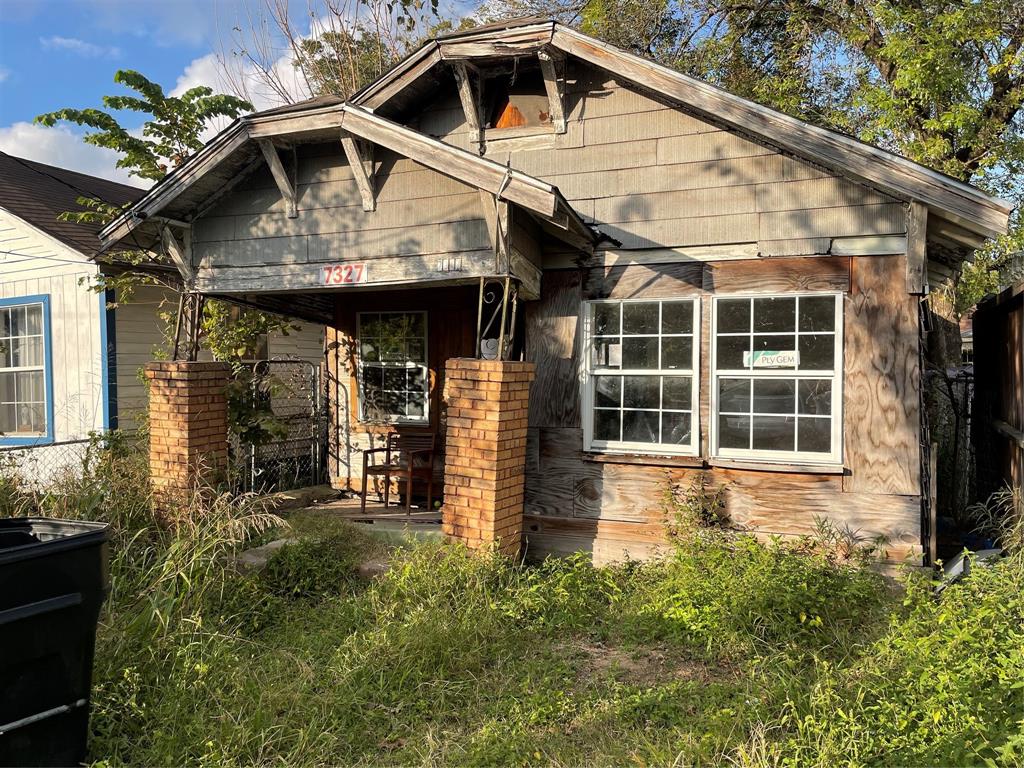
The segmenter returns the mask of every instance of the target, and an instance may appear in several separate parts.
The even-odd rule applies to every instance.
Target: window
[[[588,450],[624,450],[658,453],[695,454],[697,443],[696,402],[697,302],[690,300],[667,301],[594,301],[586,306],[587,344],[585,375],[585,443]]]
[[[426,324],[426,312],[406,313],[360,313],[358,318],[360,418],[365,421],[424,422],[428,417],[429,376],[427,363]]]
[[[52,420],[49,416],[47,359],[48,353],[47,328],[47,297],[30,297],[26,299],[0,301],[0,442],[10,444],[20,438],[48,436]]]
[[[485,127],[498,130],[511,128],[552,127],[550,102],[539,70],[528,70],[517,73],[514,79],[504,76],[489,80],[486,87],[484,103],[488,105]]]
[[[715,298],[712,400],[713,455],[830,463],[841,461],[842,300],[841,294],[730,298]]]

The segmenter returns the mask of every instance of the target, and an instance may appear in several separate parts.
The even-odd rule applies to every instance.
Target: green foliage
[[[14,505],[22,513],[104,516],[114,525],[111,572],[114,588],[100,624],[94,678],[90,754],[105,765],[237,764],[338,765],[807,765],[1019,765],[1024,709],[1024,557],[1019,550],[997,567],[973,569],[971,577],[934,598],[927,580],[907,578],[899,594],[880,576],[833,552],[842,536],[767,545],[716,524],[678,532],[660,560],[595,569],[584,554],[528,566],[491,552],[472,553],[459,546],[408,541],[386,554],[392,568],[372,582],[355,578],[360,561],[385,556],[385,543],[321,512],[294,516],[289,536],[298,540],[280,551],[260,574],[236,573],[230,558],[241,547],[282,530],[254,499],[194,499],[175,530],[151,524],[138,450],[98,445],[88,476]],[[695,489],[679,498],[698,510],[715,489]]]
[[[254,109],[249,102],[230,95],[215,94],[209,86],[197,86],[176,97],[166,95],[162,87],[138,72],[130,70],[118,70],[114,76],[114,82],[125,86],[138,95],[105,95],[102,100],[106,110],[138,113],[150,117],[143,124],[140,137],[134,135],[107,111],[93,108],[85,109],[65,108],[38,116],[35,121],[50,127],[63,120],[94,129],[85,135],[85,142],[113,150],[123,155],[116,165],[141,178],[158,181],[203,146],[200,136],[209,123],[219,118],[236,118],[242,113]]]

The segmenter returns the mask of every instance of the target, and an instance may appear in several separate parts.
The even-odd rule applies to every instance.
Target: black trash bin
[[[0,766],[74,766],[85,760],[92,667],[98,614],[109,587],[107,524],[37,518],[0,519]]]

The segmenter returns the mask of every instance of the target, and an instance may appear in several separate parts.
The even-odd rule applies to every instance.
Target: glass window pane
[[[44,373],[41,371],[25,372],[17,373],[17,390],[18,400],[22,402],[33,402],[40,403],[45,400],[44,389]],[[5,400],[2,394],[0,392],[0,400]]]
[[[799,419],[798,450],[802,452],[810,452],[831,453],[831,420],[827,418],[816,418],[804,417]]]
[[[12,367],[13,363],[13,341],[10,339],[0,340],[0,367]]]
[[[796,348],[796,337],[787,335],[757,335],[753,337],[753,348],[754,352],[774,353],[775,352],[791,351]],[[771,365],[771,369],[776,370],[792,369],[794,366]],[[753,365],[755,359],[751,358],[752,367],[757,368],[758,366]]]
[[[646,408],[657,409],[659,405],[660,394],[659,390],[660,386],[659,376],[625,376],[623,384],[623,406],[627,408]]]
[[[732,379],[724,378],[719,380],[719,387],[718,408],[720,412],[750,413],[750,395],[751,391],[750,380],[746,379]]]
[[[793,451],[795,446],[795,417],[761,416],[754,416],[752,423],[752,448],[756,450]]]
[[[718,435],[720,448],[750,449],[750,416],[740,416],[720,415],[719,420],[719,428]]]
[[[722,333],[741,332],[749,332],[751,327],[750,322],[750,299],[730,299],[716,301],[717,313],[717,331]]]
[[[380,315],[376,313],[360,315],[360,324],[359,329],[361,337],[379,337],[381,334],[380,319]]]
[[[15,432],[16,412],[16,406],[12,403],[7,404],[0,404],[0,434]]]
[[[40,337],[23,337],[25,338],[15,339],[11,342],[12,346],[12,365],[15,367],[43,366],[43,339]]]
[[[596,409],[593,411],[594,417],[594,439],[602,441],[620,441],[620,410],[608,410]]]
[[[799,382],[798,413],[803,414],[830,415],[831,411],[832,381],[827,379],[806,379]]]
[[[33,305],[26,308],[26,333],[34,335],[38,335],[42,334],[42,305]]]
[[[659,442],[659,416],[658,412],[623,410],[623,441],[632,442],[655,443]]]
[[[426,362],[425,353],[425,345],[422,339],[410,339],[407,346],[408,352],[408,360],[412,362]]]
[[[20,336],[25,334],[27,326],[26,317],[26,307],[11,307],[11,317],[10,336]]]
[[[622,386],[621,377],[617,376],[597,376],[595,379],[595,406],[600,407],[613,407],[617,408],[621,406],[621,394]]]
[[[383,386],[385,390],[398,391],[404,391],[406,387],[407,376],[404,368],[386,368],[383,373]]]
[[[810,297],[800,297],[799,306],[799,331],[835,331],[835,307],[836,299],[832,296],[812,296]]]
[[[733,370],[745,368],[744,361],[744,353],[750,350],[750,336],[723,337],[719,336],[717,342],[717,352],[716,365],[719,370]]]
[[[407,416],[421,418],[425,415],[425,398],[422,392],[409,392],[408,399]]]
[[[11,334],[11,310],[8,308],[0,309],[0,337],[9,337]]]
[[[599,303],[594,305],[594,335],[618,335],[620,331],[620,323],[619,319],[620,309],[620,304]]]
[[[42,406],[41,404],[23,404],[17,406],[18,412],[18,418],[17,431],[35,434],[39,434],[45,432],[45,425]]]
[[[661,342],[662,346],[661,369],[683,369],[688,370],[692,368],[693,356],[693,337],[662,337]]]
[[[406,384],[407,388],[411,390],[423,392],[426,387],[426,370],[422,367],[412,368],[407,370],[407,380]]]
[[[629,369],[658,369],[658,337],[624,337],[622,341],[622,367]]]
[[[410,313],[407,317],[407,332],[409,337],[423,339],[425,336],[425,317],[423,313]]]
[[[607,339],[595,339],[593,345],[593,359],[592,363],[594,368],[608,368],[617,369],[622,367],[622,346],[618,337]]]
[[[753,383],[753,413],[778,413],[793,414],[795,410],[795,381],[786,379],[755,379]]]
[[[662,409],[691,410],[692,402],[692,378],[688,376],[684,377],[674,376],[665,376],[663,380]]]
[[[801,335],[799,338],[800,370],[832,370],[835,364],[835,334],[812,334],[810,335]]]
[[[364,340],[361,345],[361,357],[364,362],[378,362],[380,359],[378,347],[377,343],[373,341],[366,341]]]
[[[795,332],[795,321],[796,301],[795,297],[776,298],[760,298],[754,299],[754,322],[753,331],[758,332]]]
[[[11,403],[15,401],[15,382],[17,374],[10,372],[0,373],[0,403]]]
[[[691,415],[687,413],[662,413],[662,425],[661,442],[666,444],[687,445],[691,442]]]
[[[667,302],[662,304],[662,325],[661,330],[663,334],[693,333],[693,302],[686,302]]]
[[[622,322],[623,334],[658,334],[659,303],[623,303],[622,308]]]
[[[405,392],[399,392],[385,391],[382,395],[382,399],[384,411],[388,416],[402,416],[406,415],[405,405],[406,401]]]

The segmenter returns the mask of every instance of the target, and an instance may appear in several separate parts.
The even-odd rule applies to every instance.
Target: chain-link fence
[[[259,492],[279,491],[320,484],[325,481],[327,424],[325,403],[319,367],[309,361],[295,360],[271,360],[257,362],[249,368],[248,396],[252,415],[248,420],[254,427],[232,435],[232,453],[243,490]]]
[[[0,476],[16,478],[25,485],[35,490],[40,490],[51,486],[60,479],[71,474],[78,475],[83,471],[93,439],[81,439],[27,447],[0,447]]]

